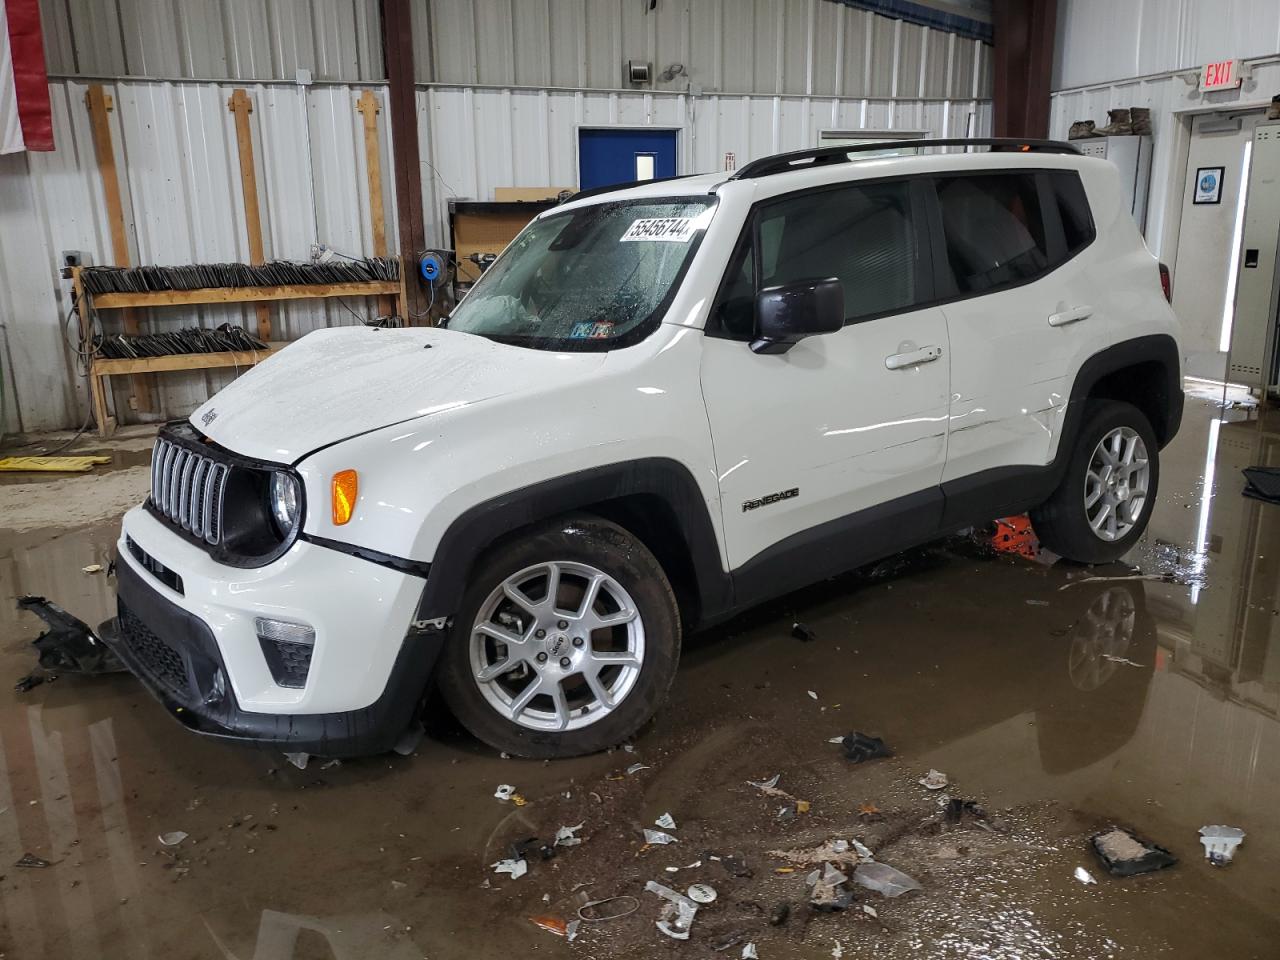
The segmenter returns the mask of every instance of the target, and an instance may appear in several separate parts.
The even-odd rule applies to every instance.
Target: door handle
[[[933,344],[912,351],[891,355],[885,358],[885,367],[891,370],[904,369],[935,361],[942,356],[942,348]]]
[[[1080,306],[1052,314],[1046,319],[1049,325],[1055,327],[1063,326],[1085,320],[1092,316],[1092,307],[1086,306]]]

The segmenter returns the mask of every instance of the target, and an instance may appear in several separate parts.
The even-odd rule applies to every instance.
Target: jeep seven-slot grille
[[[213,546],[221,541],[223,493],[229,468],[226,464],[160,437],[153,450],[151,500],[156,509],[176,525]]]

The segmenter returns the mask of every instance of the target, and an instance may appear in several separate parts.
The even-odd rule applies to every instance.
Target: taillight
[[[1170,270],[1165,263],[1159,263],[1159,272],[1161,285],[1163,293],[1167,301],[1171,304],[1172,300],[1172,283]]]

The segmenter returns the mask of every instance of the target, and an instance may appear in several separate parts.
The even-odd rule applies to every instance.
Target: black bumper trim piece
[[[410,560],[367,548],[304,533],[299,538],[312,544],[347,554],[392,569],[426,579],[430,575],[431,562]]]
[[[444,632],[431,626],[408,629],[385,688],[376,701],[363,709],[320,714],[266,714],[241,710],[225,676],[225,667],[211,630],[202,620],[163,597],[126,559],[117,559],[117,592],[120,605],[181,656],[187,667],[188,689],[180,692],[153,675],[114,620],[102,625],[98,632],[127,667],[179,722],[196,732],[214,738],[250,742],[292,752],[304,752],[320,756],[356,756],[389,751],[415,717],[443,645]],[[220,694],[212,680],[219,670],[224,673]]]

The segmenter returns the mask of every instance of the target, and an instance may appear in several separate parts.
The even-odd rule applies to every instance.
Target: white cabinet
[[[1122,194],[1128,202],[1128,207],[1141,231],[1145,234],[1147,204],[1152,156],[1152,137],[1148,135],[1138,136],[1112,136],[1072,142],[1086,155],[1108,159],[1120,169]]]

